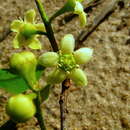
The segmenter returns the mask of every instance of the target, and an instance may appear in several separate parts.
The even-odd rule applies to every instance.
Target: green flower
[[[86,18],[86,13],[84,11],[83,5],[80,3],[84,0],[68,0],[67,3],[67,4],[71,9],[72,7],[73,13],[78,15],[80,20],[80,24],[81,26],[85,26],[87,21]]]
[[[42,31],[46,31],[45,30],[44,24],[40,23],[39,24],[35,24],[35,20],[34,22],[36,15],[35,10],[31,9],[32,10],[27,11],[25,14],[24,20],[14,20],[11,25],[11,29],[12,31],[17,33],[13,41],[13,46],[14,48],[18,48],[22,46],[27,46],[32,49],[41,49],[41,44],[39,40],[37,39],[38,35],[38,32]]]
[[[16,69],[24,78],[28,83],[29,84],[31,88],[36,89],[37,89],[37,85],[38,83],[36,77],[36,72],[37,60],[35,56],[32,52],[26,51],[25,51],[18,53],[14,53],[10,58],[10,65],[11,67]]]
[[[44,66],[45,67],[54,67],[54,70],[49,74],[47,78],[47,82],[53,84],[57,83],[61,83],[63,81],[67,78],[69,78],[71,79],[78,85],[84,86],[87,85],[87,78],[85,74],[82,69],[81,70],[79,66],[80,64],[84,64],[87,62],[92,58],[93,50],[89,48],[81,48],[75,51],[74,52],[75,45],[75,41],[73,35],[69,34],[66,34],[62,39],[60,43],[60,50],[58,53],[54,52],[48,52],[44,53],[40,56],[38,61],[40,65]]]

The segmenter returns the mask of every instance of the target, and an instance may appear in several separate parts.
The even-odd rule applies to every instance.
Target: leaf
[[[18,94],[24,92],[28,89],[29,89],[29,85],[28,84],[21,76],[21,75],[16,73],[16,70],[10,69],[0,69],[0,88],[4,89],[8,92],[12,93],[13,94]],[[44,69],[44,68],[39,67],[37,70],[36,75],[38,80],[40,78],[42,73]]]
[[[42,101],[44,101],[48,99],[50,93],[50,89],[51,85],[46,85],[40,92],[41,97]]]
[[[2,88],[6,90],[8,92],[15,94],[21,93],[26,91],[29,87],[25,80],[19,75],[18,74],[14,74],[10,72],[7,70],[0,70],[0,88]]]

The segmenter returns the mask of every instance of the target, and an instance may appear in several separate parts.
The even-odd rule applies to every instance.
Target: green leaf
[[[48,99],[50,93],[50,89],[51,85],[46,85],[40,92],[41,97],[42,101],[44,101]]]
[[[13,93],[11,94],[16,94],[24,92],[28,89],[29,89],[29,85],[28,84],[21,76],[22,75],[17,74],[16,71],[15,71],[12,69],[4,69],[2,70],[1,68],[0,73],[0,88],[1,88],[7,91],[8,92]],[[36,74],[38,80],[40,78],[42,73],[44,69],[45,68],[41,68],[39,69],[38,67]]]
[[[19,75],[18,74],[14,74],[10,72],[7,70],[0,70],[0,88],[4,89],[8,92],[15,94],[21,93],[27,90],[29,87],[25,80]]]

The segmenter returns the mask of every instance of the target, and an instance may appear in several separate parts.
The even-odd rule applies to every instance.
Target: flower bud
[[[38,64],[39,62],[39,64],[44,66],[45,67],[49,67],[56,66],[58,63],[59,57],[57,53],[53,52],[45,52],[47,53],[43,53],[39,58]]]
[[[93,50],[89,48],[82,48],[78,49],[78,50],[74,52],[74,57],[77,64],[84,64],[90,60],[92,58]]]
[[[66,76],[66,74],[63,70],[59,69],[55,69],[51,74],[50,73],[47,79],[48,84],[56,84],[60,83],[65,80]]]
[[[75,68],[77,69],[72,70],[68,77],[74,81],[75,83],[75,84],[83,86],[86,86],[87,84],[87,79],[85,74],[82,70],[78,68],[79,69]]]
[[[34,87],[37,83],[35,72],[36,72],[37,61],[35,56],[32,52],[24,51],[25,52],[17,53],[16,53],[11,56],[10,63],[11,67],[16,69],[27,81],[31,87]]]
[[[14,96],[9,99],[7,104],[6,109],[7,114],[11,117],[11,119],[17,122],[24,122],[28,120],[33,117],[36,112],[36,108],[33,102],[29,97],[28,99],[28,96],[21,94],[17,94],[19,95]]]
[[[75,44],[75,40],[72,34],[68,34],[64,36],[61,41],[60,46],[61,52],[64,54],[68,54],[73,52],[74,50]]]

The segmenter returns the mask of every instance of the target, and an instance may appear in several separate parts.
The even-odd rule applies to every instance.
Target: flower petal
[[[72,70],[69,76],[69,78],[73,80],[77,85],[86,86],[88,81],[87,82],[87,78],[85,74],[82,70],[78,68],[79,69],[75,68],[77,69]]]
[[[74,50],[75,44],[75,40],[72,34],[68,34],[64,36],[61,41],[60,45],[60,49],[64,55],[65,54],[72,53]]]
[[[42,47],[40,41],[35,37],[31,39],[29,44],[29,40],[28,43],[29,48],[34,49],[41,49]]]
[[[34,9],[32,9],[28,10],[25,14],[25,17],[24,18],[25,22],[34,23],[35,17],[36,17],[36,13]]]
[[[18,35],[17,33],[13,41],[13,46],[14,48],[18,48],[23,45],[27,44],[27,40],[24,38],[25,37],[20,34],[22,33],[18,33]]]
[[[39,61],[38,61],[40,65],[43,65],[45,67],[49,67],[56,66],[58,64],[59,56],[56,52],[45,52],[47,53],[43,53],[39,58]]]
[[[45,27],[43,23],[38,23],[40,24],[35,24],[36,29],[39,31],[46,31]]]
[[[58,84],[64,81],[66,77],[66,73],[62,70],[58,68],[57,68],[52,72],[50,73],[47,79],[47,82],[51,84]]]
[[[94,49],[86,48],[82,48],[78,49],[78,50],[74,52],[74,57],[77,64],[83,64],[87,62],[92,58],[93,50]]]
[[[14,32],[18,32],[22,25],[23,25],[23,21],[18,20],[14,20],[11,24],[11,30]]]
[[[79,14],[80,24],[81,27],[84,27],[86,25],[87,21],[87,16],[86,18],[87,14],[84,12],[83,12]]]
[[[16,34],[15,38],[13,40],[13,47],[15,48],[19,48],[20,47],[19,38],[19,34]]]
[[[76,2],[75,8],[74,11],[75,14],[79,14],[83,12],[84,10],[82,4],[80,2]]]

